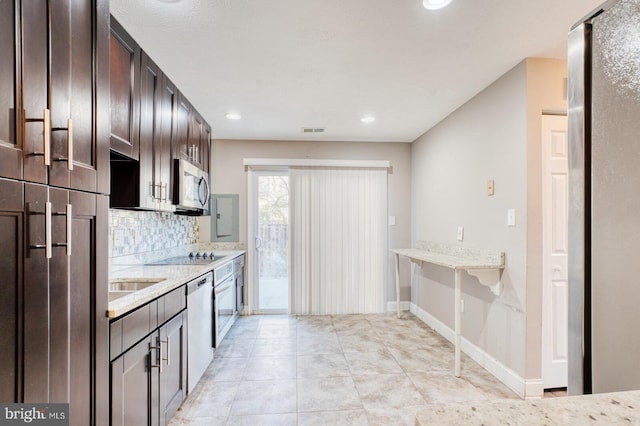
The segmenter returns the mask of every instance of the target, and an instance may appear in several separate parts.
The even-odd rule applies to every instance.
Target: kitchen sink
[[[111,279],[109,283],[109,292],[114,293],[131,292],[141,290],[156,284],[160,282],[165,280],[165,278],[142,278],[138,277],[136,278],[119,278]]]

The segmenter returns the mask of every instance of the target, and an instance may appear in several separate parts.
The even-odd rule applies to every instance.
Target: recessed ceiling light
[[[371,116],[365,116],[361,118],[360,121],[364,123],[373,123],[375,121],[375,117]]]
[[[239,120],[242,118],[240,114],[231,112],[226,114],[225,113],[225,117],[230,120]]]
[[[452,0],[423,0],[423,6],[427,9],[431,10],[435,10],[443,8],[450,4]]]

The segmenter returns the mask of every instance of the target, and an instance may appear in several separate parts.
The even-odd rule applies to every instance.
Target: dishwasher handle
[[[204,276],[200,278],[190,282],[186,286],[186,295],[190,295],[200,289],[208,287],[206,285],[212,286],[213,282],[213,278],[212,273],[209,273]]]

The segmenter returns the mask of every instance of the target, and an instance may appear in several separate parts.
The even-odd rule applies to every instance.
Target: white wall
[[[540,278],[541,252],[540,220],[541,183],[540,164],[541,115],[543,110],[567,110],[563,94],[566,66],[565,61],[530,59],[520,63],[412,144],[412,240],[428,240],[505,251],[506,265],[502,278],[505,290],[498,298],[468,274],[463,276],[463,295],[465,310],[462,316],[463,336],[523,379],[536,379],[540,378],[541,286]],[[453,329],[453,272],[436,266],[428,266],[413,271],[413,277],[403,276],[403,281],[414,281],[412,301]],[[507,211],[510,207],[516,210],[516,227],[507,227]],[[486,196],[486,184],[489,179],[495,179],[495,196]],[[457,243],[456,232],[458,226],[464,226],[464,242]]]
[[[387,143],[304,141],[267,141],[245,140],[214,140],[212,146],[211,174],[212,186],[212,193],[221,194],[239,194],[239,208],[240,212],[239,225],[240,242],[247,243],[247,206],[248,174],[243,165],[243,158],[302,158],[325,159],[387,160],[391,163],[388,178],[388,197],[389,215],[396,216],[396,226],[389,226],[389,243],[391,248],[409,247],[411,240],[411,184],[410,161],[411,145],[407,143]],[[395,300],[395,272],[393,258],[389,254],[389,270],[387,294],[391,300]],[[210,235],[210,217],[199,220],[201,241]],[[401,291],[401,300],[410,300],[410,285],[408,281]],[[409,274],[409,267],[405,264],[404,273]]]

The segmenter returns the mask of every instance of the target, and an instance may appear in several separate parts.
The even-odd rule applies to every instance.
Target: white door
[[[568,236],[568,156],[567,116],[542,115],[543,207],[543,299],[542,334],[542,380],[545,389],[562,388],[567,386],[568,282],[567,246]]]
[[[289,309],[290,288],[289,283],[289,183],[287,171],[255,171],[250,174],[250,218],[251,222],[250,231],[253,238],[249,245],[254,254],[252,261],[252,281],[255,285],[250,285],[249,311],[253,313],[287,313]]]

